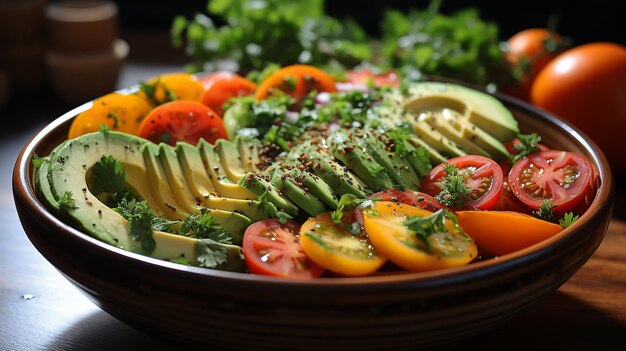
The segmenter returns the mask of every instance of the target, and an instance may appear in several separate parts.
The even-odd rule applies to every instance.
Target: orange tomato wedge
[[[305,221],[300,230],[300,240],[304,253],[316,264],[328,270],[344,276],[363,276],[376,272],[387,260],[373,248],[366,236],[354,235],[343,225],[334,223],[329,213],[324,213]]]
[[[204,85],[193,75],[185,73],[168,73],[151,78],[146,83],[148,86],[153,85],[155,86],[151,96],[148,96],[145,91],[140,91],[139,95],[157,105],[176,100],[195,101],[199,101],[201,96],[204,92]]]
[[[209,107],[219,115],[223,117],[224,113],[223,107],[226,102],[232,98],[242,96],[254,94],[257,85],[254,82],[235,74],[228,76],[216,77],[209,83],[204,85],[206,89],[200,99],[201,103]]]
[[[494,255],[504,255],[525,248],[542,241],[560,232],[563,228],[559,225],[538,219],[528,215],[516,212],[502,211],[460,211],[456,213],[459,223],[465,230],[477,243],[480,246]]]
[[[283,92],[293,97],[300,102],[310,91],[327,92],[336,92],[335,80],[327,73],[313,66],[298,64],[284,67],[271,74],[260,84],[255,93],[256,100],[262,100],[279,92]]]
[[[111,130],[119,131],[133,134],[137,134],[140,125],[144,117],[150,112],[151,106],[143,99],[134,94],[128,95],[117,93],[110,93],[99,98],[94,101],[92,107],[78,115],[73,122],[68,133],[68,139],[92,132],[99,131],[103,124]]]
[[[401,267],[411,271],[429,271],[439,269],[466,265],[477,257],[477,248],[472,238],[466,235],[461,231],[449,220],[445,219],[445,230],[431,233],[424,240],[404,224],[408,219],[415,217],[427,217],[433,215],[433,213],[417,207],[393,202],[379,201],[374,203],[372,207],[363,211],[363,217],[365,230],[374,246],[378,250],[392,262]]]

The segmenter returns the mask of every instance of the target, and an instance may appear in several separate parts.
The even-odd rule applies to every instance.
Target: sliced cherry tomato
[[[533,214],[533,210],[518,199],[512,191],[508,183],[508,179],[509,178],[505,177],[506,181],[503,182],[502,194],[497,204],[493,210],[504,211],[510,211],[522,213],[526,214],[531,215]],[[511,167],[508,161],[506,161],[509,168]]]
[[[140,125],[143,119],[149,112],[151,108],[149,104],[143,99],[134,94],[128,95],[117,93],[112,93],[102,96],[94,101],[92,107],[78,115],[74,120],[68,133],[68,138],[71,139],[83,134],[100,130],[101,125],[107,126],[110,130],[114,130],[133,134],[137,134]]]
[[[467,155],[449,159],[447,164],[456,166],[459,175],[463,175],[465,180],[465,184],[470,190],[470,199],[463,208],[470,209],[490,210],[495,207],[502,193],[503,173],[499,165],[494,161],[486,157],[475,155]],[[446,176],[445,169],[446,164],[442,163],[435,167],[428,176],[424,177],[421,186],[421,190],[427,194],[434,196],[438,195],[442,191],[438,183],[443,182]]]
[[[245,231],[242,245],[246,263],[251,273],[290,278],[312,278],[319,277],[325,270],[313,262],[305,255],[300,242],[300,225],[294,221],[286,221],[283,225],[277,219],[266,219],[250,225]]]
[[[204,91],[204,87],[197,77],[193,75],[185,73],[170,73],[157,76],[150,79],[143,85],[139,94],[154,105],[159,105],[167,102],[179,100],[190,101],[199,101],[200,98]]]
[[[556,224],[541,220],[525,214],[515,212],[503,211],[460,211],[456,213],[459,223],[465,230],[476,242],[480,246],[494,255],[504,255],[525,248],[548,238],[560,232],[563,228]]]
[[[394,202],[378,201],[372,207],[363,211],[365,230],[375,247],[392,262],[401,267],[413,271],[427,271],[464,265],[468,264],[477,257],[478,253],[477,247],[472,238],[466,235],[448,219],[444,219],[444,230],[438,228],[432,232],[422,236],[411,230],[405,223],[409,219],[416,217],[425,217],[434,216],[432,212],[416,207]]]
[[[235,74],[228,76],[223,74],[221,78],[216,77],[207,84],[204,85],[206,89],[200,99],[201,102],[209,107],[223,117],[223,105],[231,98],[240,96],[251,95],[255,92],[256,86],[254,82]]]
[[[556,212],[561,214],[574,208],[585,196],[591,187],[592,169],[590,164],[586,158],[574,152],[552,150],[534,153],[519,161],[514,165],[509,174],[508,179],[511,189],[517,198],[530,208],[538,210],[544,201],[549,200]]]
[[[184,141],[196,145],[201,138],[213,144],[218,139],[222,138],[226,139],[227,135],[220,117],[212,110],[208,107],[198,102],[188,101],[174,101],[160,105],[155,108],[146,116],[141,125],[138,132],[139,136],[157,143],[163,142],[175,146],[177,141]]]
[[[353,235],[344,224],[338,224],[334,223],[329,213],[323,213],[306,221],[302,226],[300,233],[302,246],[308,257],[319,265],[335,273],[346,276],[362,276],[376,272],[387,260],[377,252],[365,235]]]
[[[368,69],[362,69],[358,70],[351,70],[347,72],[347,82],[367,87],[373,85],[377,87],[395,87],[399,85],[400,81],[398,75],[394,71],[390,71],[384,72],[377,74]]]
[[[336,92],[335,82],[331,75],[313,66],[305,65],[292,65],[284,67],[269,75],[259,86],[255,93],[256,100],[261,100],[280,92],[285,93],[293,97],[299,102],[312,91],[323,92]]]

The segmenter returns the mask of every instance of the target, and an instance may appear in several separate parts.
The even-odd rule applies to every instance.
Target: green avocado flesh
[[[78,229],[102,241],[122,249],[176,262],[182,260],[195,266],[205,259],[202,239],[155,230],[151,233],[156,244],[148,253],[138,238],[134,240],[127,219],[105,203],[106,199],[92,193],[94,169],[103,156],[110,156],[121,163],[126,176],[124,187],[140,200],[145,200],[155,215],[180,224],[188,215],[208,213],[230,238],[232,244],[216,243],[228,259],[214,268],[226,270],[245,271],[240,245],[246,228],[252,223],[267,218],[302,218],[337,209],[341,195],[352,194],[361,199],[378,191],[390,189],[419,190],[421,182],[433,166],[452,157],[470,154],[484,155],[499,160],[509,157],[503,143],[512,140],[519,131],[514,117],[498,100],[481,92],[451,84],[428,82],[410,85],[408,91],[393,90],[384,97],[389,103],[380,106],[378,111],[384,119],[383,127],[359,126],[346,127],[301,139],[271,162],[262,166],[264,145],[259,139],[237,134],[233,140],[219,140],[213,145],[203,139],[196,145],[179,141],[175,146],[154,143],[129,134],[107,131],[86,134],[60,144],[48,155],[42,158],[33,176],[33,182],[40,200],[51,212]],[[388,133],[401,123],[407,126],[406,136]]]

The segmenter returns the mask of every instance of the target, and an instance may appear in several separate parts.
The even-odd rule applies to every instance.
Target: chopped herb
[[[539,210],[537,211],[533,211],[537,218],[547,221],[551,222],[555,222],[554,221],[556,217],[556,212],[553,208],[557,206],[556,205],[551,203],[551,199],[545,199],[542,203]]]
[[[179,100],[176,94],[170,89],[164,86],[163,88],[165,95],[165,101],[163,101],[163,103],[168,102]]]
[[[39,168],[44,162],[48,162],[50,158],[46,157],[40,157],[35,153],[33,153],[32,162],[33,166],[35,169],[35,170]]]
[[[131,239],[139,241],[144,252],[149,254],[153,252],[156,247],[156,243],[153,236],[153,225],[155,216],[148,204],[147,201],[140,201],[136,199],[132,199],[122,198],[118,206],[113,209],[124,217],[129,222],[129,231]]]
[[[368,199],[359,198],[352,194],[348,193],[342,195],[339,201],[337,208],[331,213],[331,217],[334,223],[341,224],[343,215],[345,210],[353,210],[358,206],[363,203]]]
[[[102,193],[115,194],[121,195],[125,191],[126,175],[122,162],[109,155],[103,155],[98,162],[96,162],[93,168],[92,181],[91,189],[94,194],[98,195]]]
[[[442,181],[437,183],[441,190],[440,193],[435,196],[437,200],[444,205],[451,208],[463,208],[470,199],[471,191],[465,182],[465,176],[459,173],[458,168],[453,165],[447,164],[444,168],[445,176]]]
[[[120,127],[120,118],[118,114],[114,111],[109,111],[107,115],[107,118],[112,118],[114,121],[113,128],[117,128],[116,129]]]
[[[139,87],[141,92],[142,91],[149,99],[154,100],[155,98],[155,94],[158,86],[160,82],[160,79],[158,79],[154,82],[152,83],[142,82],[144,81],[139,82]]]
[[[105,137],[109,135],[110,129],[107,125],[103,124],[100,124],[99,129],[100,131]]]
[[[215,268],[220,265],[227,262],[228,257],[227,255],[228,249],[220,243],[219,243],[211,239],[199,239],[196,244],[197,252],[197,258],[199,266],[209,268]]]
[[[428,247],[428,237],[435,233],[449,232],[446,226],[446,219],[450,220],[454,224],[456,228],[460,230],[460,228],[457,224],[456,218],[453,213],[441,208],[440,210],[426,217],[410,217],[405,221],[403,223],[407,228],[416,234],[418,238],[424,242]]]
[[[513,155],[511,160],[511,164],[515,164],[517,162],[530,154],[535,152],[540,151],[538,145],[542,138],[536,133],[532,133],[530,134],[518,134],[517,138],[521,142],[513,144],[513,147],[515,151],[515,155]]]
[[[70,191],[66,191],[61,197],[59,201],[59,205],[61,210],[68,212],[70,211],[78,208],[74,199],[73,200],[73,195]]]
[[[566,228],[570,226],[574,223],[579,219],[579,215],[575,215],[571,212],[569,212],[564,214],[563,218],[559,219],[559,224],[564,228]]]
[[[172,262],[188,266],[192,266],[191,261],[185,257],[180,257],[175,259],[169,260]]]
[[[180,232],[183,235],[195,238],[204,239],[210,239],[216,242],[229,244],[232,243],[232,239],[220,224],[216,223],[214,218],[207,210],[199,214],[193,214],[186,216],[181,225]]]

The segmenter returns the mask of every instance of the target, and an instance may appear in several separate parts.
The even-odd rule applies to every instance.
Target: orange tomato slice
[[[224,112],[223,107],[226,102],[232,98],[242,96],[254,94],[257,85],[254,82],[235,74],[228,76],[223,75],[220,77],[215,77],[209,84],[205,84],[206,89],[200,99],[201,102],[212,109],[221,116],[223,117]]]
[[[148,89],[143,89],[139,93],[140,96],[157,105],[176,100],[195,101],[199,101],[201,96],[204,92],[203,84],[193,75],[185,73],[168,73],[151,78],[145,83]]]
[[[385,263],[386,258],[379,254],[365,236],[353,235],[344,225],[334,223],[329,213],[323,213],[306,221],[302,226],[300,232],[300,241],[305,254],[318,265],[338,274],[346,276],[364,276],[375,272]]]
[[[438,231],[428,235],[424,240],[406,226],[404,222],[413,217],[427,217],[433,215],[433,213],[417,207],[393,202],[379,201],[374,203],[372,207],[364,210],[363,215],[365,231],[368,235],[373,245],[392,262],[405,269],[412,271],[428,271],[445,268],[466,265],[477,257],[477,247],[472,238],[466,235],[456,227],[446,218],[445,223],[446,231]]]
[[[335,80],[327,73],[313,66],[298,64],[284,67],[271,74],[260,84],[255,93],[255,99],[260,100],[267,98],[280,92],[285,93],[293,97],[300,102],[310,91],[327,92],[336,92]]]
[[[459,223],[472,238],[484,249],[495,255],[504,255],[530,246],[546,239],[558,233],[562,230],[561,226],[556,224],[541,220],[531,216],[517,212],[501,211],[460,211],[456,213]]]
[[[140,125],[144,117],[149,113],[151,106],[143,99],[134,94],[128,95],[117,93],[112,93],[102,96],[94,101],[92,107],[77,116],[70,127],[68,134],[68,139],[92,132],[99,131],[102,125],[106,126],[111,130],[119,131],[133,134],[137,134]]]

